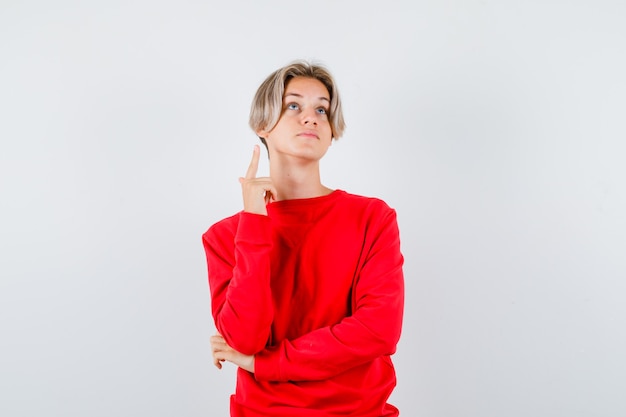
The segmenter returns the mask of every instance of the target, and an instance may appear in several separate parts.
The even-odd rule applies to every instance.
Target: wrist
[[[241,368],[249,372],[254,374],[255,356],[253,355],[251,355],[247,357],[247,359]]]

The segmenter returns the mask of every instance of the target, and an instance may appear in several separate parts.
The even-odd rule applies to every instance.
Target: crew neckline
[[[271,202],[268,206],[276,207],[277,208],[282,207],[293,206],[308,205],[321,203],[338,198],[338,197],[347,193],[343,190],[335,189],[328,194],[321,196],[306,198],[283,200]]]

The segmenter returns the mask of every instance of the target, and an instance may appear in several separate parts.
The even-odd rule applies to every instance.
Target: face
[[[275,127],[270,132],[261,130],[256,133],[266,140],[271,158],[286,156],[310,160],[319,160],[327,151],[332,139],[332,131],[329,120],[330,95],[323,83],[316,79],[304,77],[296,77],[289,80],[285,87],[281,117]]]

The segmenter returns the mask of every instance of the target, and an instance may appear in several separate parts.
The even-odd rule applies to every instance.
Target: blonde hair
[[[306,77],[316,79],[323,83],[329,92],[330,98],[329,120],[332,131],[332,136],[335,140],[342,136],[345,126],[339,93],[334,79],[328,70],[321,65],[306,61],[298,60],[271,73],[259,87],[254,97],[251,107],[249,121],[249,125],[255,133],[259,130],[271,131],[277,124],[282,113],[284,89],[288,81],[295,77]],[[260,138],[263,143],[267,148],[265,140]]]

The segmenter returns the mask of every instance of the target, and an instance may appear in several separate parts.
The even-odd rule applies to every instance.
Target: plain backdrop
[[[242,209],[238,177],[244,173],[257,139],[247,126],[248,108],[257,86],[272,71],[296,58],[312,59],[327,65],[337,78],[344,103],[348,129],[322,162],[323,181],[330,187],[381,198],[397,210],[405,259],[406,305],[402,338],[395,359],[399,383],[390,400],[406,416],[449,417],[626,416],[626,162],[626,4],[622,1],[507,1],[445,0],[372,2],[366,1],[56,1],[0,0],[0,415],[8,417],[226,416],[236,374],[233,365],[219,371],[210,364],[209,337],[214,331],[201,235],[212,223]]]

